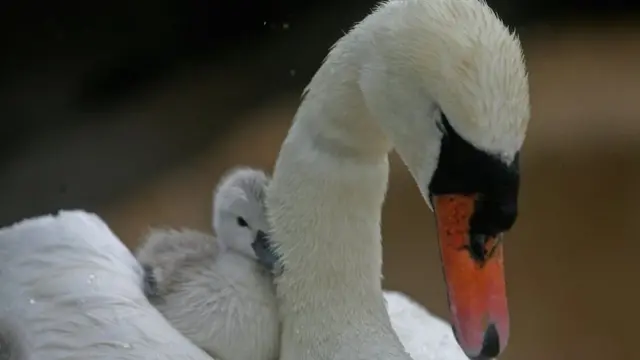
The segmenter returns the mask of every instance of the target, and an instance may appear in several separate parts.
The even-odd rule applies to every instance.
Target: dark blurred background
[[[130,247],[149,225],[188,226],[209,231],[211,190],[221,173],[237,163],[271,168],[303,89],[332,43],[376,3],[363,0],[340,1],[244,0],[220,2],[196,0],[162,1],[114,1],[93,3],[81,2],[5,1],[0,4],[0,118],[2,122],[0,149],[0,225],[63,208],[82,208],[100,213]],[[522,37],[531,76],[533,119],[524,153],[521,217],[507,243],[508,279],[513,322],[512,341],[503,359],[629,359],[636,356],[640,297],[640,239],[635,229],[640,218],[640,25],[635,7],[622,1],[496,0],[488,2]],[[430,213],[404,167],[394,158],[391,185],[384,213],[385,286],[408,293],[439,315],[447,316],[446,301]]]

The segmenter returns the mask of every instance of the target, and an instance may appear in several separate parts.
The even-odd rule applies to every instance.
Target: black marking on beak
[[[444,113],[439,124],[443,133],[438,164],[429,185],[430,195],[462,194],[467,195],[477,194],[474,213],[470,221],[471,255],[481,259],[486,238],[492,238],[511,229],[516,221],[518,214],[518,198],[520,181],[519,152],[515,154],[513,159],[510,163],[506,163],[498,157],[477,148],[459,135],[451,125]]]
[[[485,263],[493,254],[502,240],[502,235],[513,227],[518,217],[518,202],[520,182],[520,156],[519,151],[509,155],[513,158],[504,158],[502,154],[488,152],[475,146],[457,133],[445,115],[441,114],[440,128],[442,136],[437,166],[428,186],[430,196],[450,195],[475,196],[475,202],[469,222],[468,243],[460,249],[468,252],[473,261],[483,267]],[[504,348],[508,337],[508,313],[505,299],[495,303],[504,305],[493,305],[497,323],[493,323],[486,328],[480,353],[467,355],[471,360],[486,360],[497,357]],[[469,323],[457,330],[466,333],[470,333]],[[464,342],[456,336],[461,347]],[[459,316],[452,313],[453,317]]]
[[[481,351],[479,359],[494,359],[500,355],[500,337],[496,327],[494,324],[490,324],[486,331],[485,331],[482,350]]]
[[[482,266],[484,266],[485,261],[493,256],[498,246],[502,241],[503,237],[501,233],[494,238],[489,238],[488,236],[480,234],[470,234],[469,238],[469,244],[464,246],[461,250],[467,250],[469,253],[472,259]]]

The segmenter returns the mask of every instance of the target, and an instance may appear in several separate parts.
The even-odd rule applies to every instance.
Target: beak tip
[[[502,348],[500,340],[500,336],[498,331],[496,325],[492,323],[488,326],[486,331],[485,331],[482,349],[480,353],[481,358],[491,359],[497,357],[501,352]]]
[[[484,334],[482,346],[479,352],[475,351],[471,352],[463,348],[466,356],[471,360],[489,360],[497,358],[500,354],[503,348],[501,345],[500,337],[499,333],[495,324],[489,324]],[[457,334],[454,327],[453,330],[457,340]]]

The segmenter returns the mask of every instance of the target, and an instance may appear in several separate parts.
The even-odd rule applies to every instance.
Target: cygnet
[[[265,249],[268,242],[268,224],[264,207],[265,189],[270,179],[261,171],[248,168],[237,168],[225,175],[214,193],[213,204],[213,229],[217,237],[193,230],[169,230],[153,229],[146,236],[137,252],[137,257],[146,272],[145,291],[150,300],[174,327],[193,342],[218,360],[273,360],[279,357],[280,326],[272,274],[266,266],[273,267],[268,253],[258,258],[255,253]]]

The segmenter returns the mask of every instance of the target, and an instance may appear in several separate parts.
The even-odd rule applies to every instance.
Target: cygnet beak
[[[276,266],[278,259],[277,255],[273,251],[270,246],[270,240],[269,235],[261,231],[257,231],[256,237],[254,241],[251,245],[258,259],[258,262],[266,268],[272,272]]]
[[[491,359],[497,357],[506,346],[509,335],[509,317],[506,293],[503,259],[502,234],[492,237],[470,233],[470,220],[476,209],[475,195],[439,195],[432,198],[437,220],[438,235],[444,274],[448,290],[448,296],[454,334],[461,347],[470,359]]]

